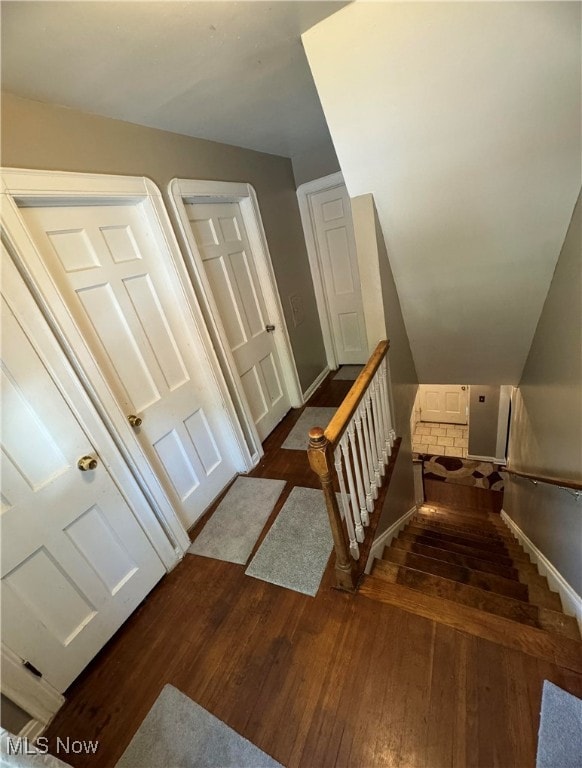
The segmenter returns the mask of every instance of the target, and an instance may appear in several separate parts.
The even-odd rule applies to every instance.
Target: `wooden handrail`
[[[560,488],[569,489],[576,491],[582,491],[582,481],[574,481],[570,479],[535,474],[518,471],[511,469],[508,466],[500,467],[500,471],[536,482],[540,482],[560,487]]]
[[[372,355],[352,386],[341,405],[337,410],[324,432],[327,441],[335,448],[339,441],[362,399],[368,387],[389,349],[389,340],[380,341]]]

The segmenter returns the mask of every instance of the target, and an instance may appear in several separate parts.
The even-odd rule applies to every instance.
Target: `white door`
[[[3,249],[1,381],[2,408],[1,579],[3,642],[24,660],[30,662],[54,688],[63,692],[165,573],[165,568],[108,472],[105,461],[90,442],[39,357],[11,302],[16,274]],[[76,464],[84,455],[97,461],[95,468],[81,472]]]
[[[144,208],[146,202],[100,205],[31,206],[20,209],[43,260],[68,308],[72,320],[83,336],[118,403],[130,422],[137,416],[135,434],[186,528],[190,527],[236,473],[236,450],[231,427],[197,332],[187,321],[181,289],[169,261],[170,255],[158,246],[154,224]]]
[[[368,358],[367,338],[350,201],[345,185],[341,184],[330,189],[312,193],[309,197],[313,218],[314,232],[322,270],[323,286],[332,332],[337,364],[352,364],[365,363]]]
[[[285,386],[279,357],[274,341],[273,332],[268,329],[270,323],[254,259],[238,203],[187,203],[185,208],[204,267],[215,309],[219,317],[223,335],[233,356],[251,414],[262,442],[290,409],[290,401]]]
[[[420,385],[420,401],[421,407],[420,420],[423,421],[458,424],[467,424],[468,387],[463,385]]]

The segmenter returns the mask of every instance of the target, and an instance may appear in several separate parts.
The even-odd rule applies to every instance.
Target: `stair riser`
[[[439,534],[451,535],[455,537],[459,536],[467,540],[473,540],[477,542],[481,542],[486,546],[491,545],[504,546],[505,542],[496,532],[492,532],[472,530],[462,526],[445,525],[445,524],[422,519],[415,516],[411,521],[411,525],[420,528],[433,531]]]
[[[407,528],[404,533],[408,540],[413,540],[419,543],[434,547],[442,550],[460,554],[495,563],[508,567],[513,567],[513,560],[507,555],[492,554],[489,550],[480,550],[469,546],[454,542],[447,541],[440,538],[427,535],[417,535],[409,534]]]
[[[454,535],[461,535],[470,534],[478,538],[486,540],[491,540],[495,543],[505,543],[505,539],[501,535],[495,528],[485,529],[470,528],[466,526],[449,524],[422,516],[416,515],[411,520],[411,524],[429,528],[438,532],[445,532]]]
[[[382,559],[412,568],[473,586],[527,602],[528,598],[528,587],[524,584],[488,574],[474,571],[430,558],[406,552],[390,547],[385,550]]]
[[[437,531],[427,528],[411,524],[406,527],[407,533],[426,536],[432,536],[440,540],[465,545],[479,550],[491,552],[493,555],[509,556],[508,550],[503,542],[490,542],[473,537],[461,535],[456,535],[445,532]]]
[[[410,540],[400,534],[398,538],[392,541],[391,546],[446,562],[475,570],[500,576],[504,578],[519,581],[519,577],[517,569],[507,566],[500,565],[496,563],[489,561],[464,555],[435,547],[418,543]]]

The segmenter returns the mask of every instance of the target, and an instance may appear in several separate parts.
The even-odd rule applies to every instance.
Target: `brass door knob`
[[[142,418],[136,415],[133,415],[133,414],[128,416],[128,420],[131,426],[135,428],[137,428],[141,426],[142,422]]]
[[[90,471],[96,469],[98,463],[96,458],[91,456],[83,456],[78,460],[77,465],[80,471]]]

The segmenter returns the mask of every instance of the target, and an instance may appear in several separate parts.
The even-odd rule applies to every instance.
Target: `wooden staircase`
[[[582,673],[582,643],[576,619],[563,613],[559,595],[549,589],[546,578],[540,575],[528,556],[516,542],[498,514],[482,511],[460,510],[430,505],[423,507],[374,564],[371,574],[364,577],[358,593],[365,597],[397,607],[509,648],[516,649]]]

